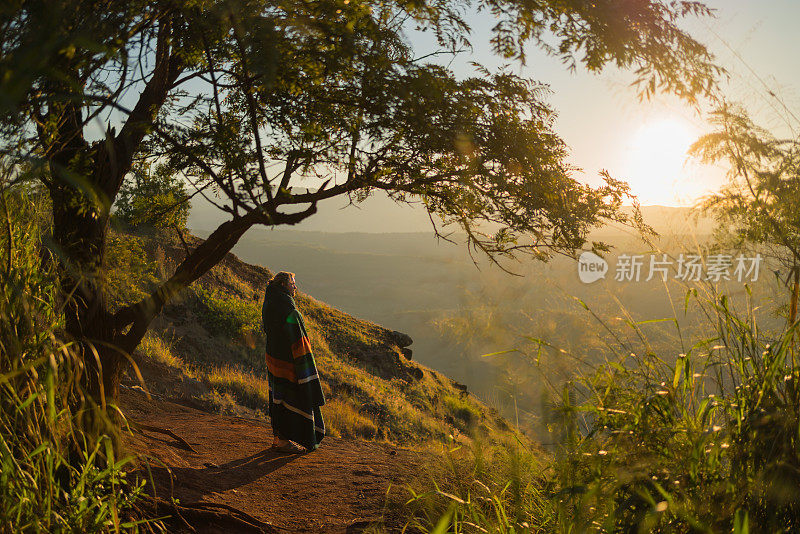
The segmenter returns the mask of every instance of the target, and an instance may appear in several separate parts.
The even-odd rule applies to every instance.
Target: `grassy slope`
[[[405,443],[424,444],[433,442],[468,441],[477,433],[499,437],[510,432],[509,427],[498,414],[465,392],[465,388],[437,372],[405,358],[397,335],[379,325],[353,317],[301,293],[296,299],[306,321],[328,403],[323,411],[331,435]],[[148,388],[154,393],[213,410],[264,417],[268,392],[263,355],[264,340],[260,324],[260,309],[264,286],[270,274],[266,268],[245,264],[229,253],[225,259],[165,309],[135,356]],[[185,252],[179,240],[166,237],[139,239],[132,236],[119,236],[124,243],[138,241],[151,259],[154,278],[160,278],[171,272]],[[139,274],[128,272],[124,258],[112,276],[116,281]],[[189,236],[187,240],[190,247],[198,239]],[[132,386],[137,381],[131,377],[127,383]]]

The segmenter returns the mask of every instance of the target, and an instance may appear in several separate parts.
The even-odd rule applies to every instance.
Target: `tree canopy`
[[[629,221],[619,210],[628,186],[609,177],[605,186],[593,189],[577,181],[565,159],[567,147],[553,129],[555,111],[546,103],[546,86],[504,70],[478,69],[465,80],[412,48],[406,31],[415,28],[433,33],[439,48],[433,52],[454,54],[471,45],[467,13],[477,11],[495,19],[492,42],[496,54],[523,62],[529,42],[562,59],[568,69],[582,66],[594,72],[610,65],[632,70],[641,97],[663,89],[692,102],[711,90],[717,70],[707,49],[680,28],[681,18],[711,14],[700,2],[651,0],[546,1],[508,0],[397,0],[385,2],[358,0],[168,0],[162,1],[12,0],[0,8],[0,104],[3,156],[14,160],[43,164],[48,172],[40,173],[53,202],[53,240],[63,263],[62,290],[76,297],[67,311],[67,331],[78,339],[99,341],[127,353],[134,349],[159,310],[175,293],[198,278],[225,255],[253,224],[295,224],[314,214],[319,201],[343,194],[360,199],[379,189],[398,200],[420,199],[430,212],[462,228],[472,246],[491,255],[530,252],[540,256],[581,247],[590,228],[607,219]],[[195,194],[205,195],[231,216],[152,294],[119,310],[109,310],[95,276],[103,261],[108,217],[128,174],[135,164],[159,164],[186,179]],[[116,377],[124,359],[111,351],[103,365],[104,373]]]

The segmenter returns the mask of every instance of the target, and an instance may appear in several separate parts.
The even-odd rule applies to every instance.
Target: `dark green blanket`
[[[313,451],[325,436],[325,428],[320,408],[325,402],[311,348],[302,317],[297,309],[293,298],[277,282],[267,286],[262,312],[263,325],[267,340],[266,347],[266,358],[270,391],[269,400],[269,410],[273,431],[282,438],[291,440]]]

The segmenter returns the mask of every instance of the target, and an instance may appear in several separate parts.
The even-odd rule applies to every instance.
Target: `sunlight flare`
[[[689,180],[690,170],[687,164],[687,153],[691,144],[697,136],[692,127],[685,121],[675,118],[665,118],[643,124],[632,136],[627,148],[622,178],[630,183],[632,191],[639,199],[642,204],[674,205],[685,200],[687,196],[693,196],[693,188]]]

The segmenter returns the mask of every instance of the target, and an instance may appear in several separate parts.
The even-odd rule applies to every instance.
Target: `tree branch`
[[[95,176],[104,178],[105,183],[101,183],[104,192],[110,200],[114,198],[131,166],[133,157],[141,142],[151,129],[166,99],[173,84],[183,70],[183,60],[175,53],[171,52],[172,19],[166,18],[159,23],[156,50],[156,64],[150,79],[119,133],[113,140],[109,148],[101,149],[97,153]]]
[[[115,344],[128,353],[132,352],[142,339],[152,321],[169,301],[183,289],[201,277],[223,259],[231,250],[246,231],[255,224],[276,225],[294,225],[316,213],[317,207],[315,201],[304,211],[288,214],[269,211],[269,207],[263,205],[243,216],[221,224],[212,234],[184,259],[169,279],[163,283],[152,293],[137,303],[119,310],[114,316],[115,330],[122,333],[129,324],[128,332],[120,335]]]

